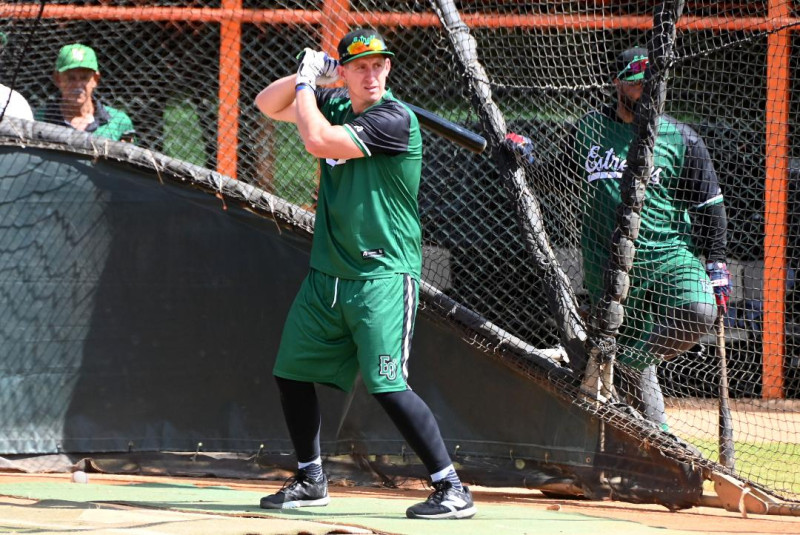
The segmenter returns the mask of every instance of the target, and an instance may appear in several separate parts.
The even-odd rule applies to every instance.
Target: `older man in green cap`
[[[36,120],[69,126],[77,130],[88,132],[94,135],[118,141],[135,141],[136,135],[132,121],[126,113],[105,104],[93,95],[100,79],[100,75],[96,53],[92,48],[82,44],[74,43],[62,47],[57,57],[53,76],[53,80],[60,92],[60,98],[50,100],[45,107],[36,113]]]

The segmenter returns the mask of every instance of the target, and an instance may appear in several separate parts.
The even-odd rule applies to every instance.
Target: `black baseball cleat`
[[[468,487],[463,487],[463,491],[456,490],[449,481],[443,480],[433,484],[434,491],[427,500],[409,507],[406,512],[407,518],[422,519],[465,519],[470,518],[476,514],[477,510],[474,505],[471,493]]]
[[[314,506],[326,506],[330,501],[327,486],[327,480],[324,473],[320,481],[315,481],[307,477],[306,472],[301,469],[296,475],[287,479],[281,490],[274,494],[263,497],[260,501],[260,507],[264,509],[285,509]]]

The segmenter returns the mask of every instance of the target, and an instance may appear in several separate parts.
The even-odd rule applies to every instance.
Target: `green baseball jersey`
[[[656,261],[668,257],[671,252],[692,249],[690,209],[723,202],[723,198],[708,151],[699,135],[688,126],[666,115],[661,115],[654,148],[654,164],[646,190],[639,235],[636,241],[635,263]],[[575,126],[573,141],[573,160],[581,178],[584,204],[583,210],[581,240],[587,289],[594,295],[603,290],[602,276],[607,262],[612,234],[616,226],[616,211],[621,202],[620,185],[623,172],[627,166],[628,151],[634,136],[633,125],[619,121],[613,108],[588,113]]]
[[[94,121],[84,130],[92,135],[118,141],[135,141],[136,133],[131,119],[126,113],[94,100],[95,114]],[[58,99],[50,101],[44,108],[36,111],[35,120],[42,121],[71,127],[70,123],[65,121],[60,109]]]
[[[400,273],[407,273],[418,279],[421,274],[421,229],[417,199],[422,165],[422,142],[417,116],[387,92],[382,99],[360,114],[354,114],[347,90],[343,88],[321,88],[316,93],[318,107],[331,124],[343,125],[365,157],[347,160],[320,159],[320,184],[310,264],[312,268],[332,276],[356,280],[388,277]]]

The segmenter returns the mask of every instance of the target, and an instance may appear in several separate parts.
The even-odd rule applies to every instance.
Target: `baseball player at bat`
[[[632,405],[664,430],[668,430],[663,396],[657,377],[657,363],[686,352],[698,343],[701,337],[714,329],[717,307],[725,310],[733,284],[726,264],[727,222],[723,196],[710,156],[703,140],[692,128],[665,114],[660,117],[654,151],[654,165],[647,185],[634,261],[630,276],[630,289],[625,304],[625,320],[618,336],[618,359],[628,367],[619,373],[619,389]],[[609,255],[611,238],[616,226],[616,211],[621,201],[620,184],[634,133],[634,108],[641,97],[648,61],[647,49],[631,48],[621,53],[612,67],[616,98],[614,105],[585,114],[572,129],[563,163],[582,190],[581,244],[585,284],[594,307],[604,294],[604,273]],[[506,143],[527,160],[531,161],[531,140],[517,134],[509,134]],[[700,260],[700,254],[707,260],[704,267]]]
[[[321,419],[315,384],[321,384],[350,392],[359,371],[368,392],[377,400],[426,467],[435,490],[427,500],[407,508],[407,517],[429,519],[469,518],[477,512],[469,489],[462,484],[453,466],[431,409],[408,385],[408,363],[417,309],[421,266],[421,234],[417,198],[422,166],[422,141],[417,116],[397,100],[386,87],[394,56],[378,33],[365,28],[349,32],[338,45],[339,62],[320,52],[307,48],[301,56],[297,73],[272,82],[255,98],[259,110],[272,119],[295,123],[307,151],[320,160],[320,185],[309,271],[287,316],[273,372],[299,468],[278,493],[261,498],[260,507],[270,509],[328,505],[327,480],[322,468],[320,444]],[[344,88],[323,88],[319,85],[343,79]]]

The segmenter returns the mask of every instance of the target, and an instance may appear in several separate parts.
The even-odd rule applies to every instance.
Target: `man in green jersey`
[[[428,470],[435,490],[428,499],[407,509],[408,518],[470,518],[476,511],[471,494],[456,474],[432,412],[408,384],[408,360],[416,313],[421,266],[421,233],[417,199],[422,163],[421,134],[416,116],[385,87],[394,54],[388,50],[382,37],[373,30],[360,29],[348,33],[338,45],[339,62],[311,48],[304,50],[297,73],[274,81],[257,96],[256,105],[269,118],[295,123],[307,151],[319,159],[321,174],[309,272],[287,316],[274,370],[285,418],[298,461],[298,471],[278,493],[261,498],[260,507],[270,509],[325,505],[329,502],[326,477],[322,471],[319,440],[321,421],[315,382],[350,392],[359,370],[368,391],[381,405]],[[317,84],[331,83],[341,78],[344,88],[316,88]]]
[[[118,141],[135,142],[136,134],[132,121],[127,114],[98,100],[94,93],[99,83],[100,74],[96,52],[88,46],[78,43],[62,46],[57,57],[53,76],[53,80],[60,93],[59,97],[48,101],[45,107],[37,111],[35,115],[36,120],[72,127],[77,130],[88,132],[96,136]]]
[[[646,191],[628,295],[625,301],[625,320],[619,334],[618,360],[629,367],[619,374],[620,389],[632,405],[663,429],[668,430],[663,397],[657,376],[657,363],[688,351],[713,328],[717,310],[726,310],[732,282],[725,262],[727,223],[722,194],[710,156],[704,142],[694,130],[667,115],[661,115],[654,150],[654,163]],[[641,97],[648,60],[647,49],[637,47],[626,50],[618,56],[613,79],[616,92],[616,105],[589,112],[578,121],[571,133],[567,159],[571,177],[579,181],[582,193],[581,248],[583,257],[584,283],[593,305],[597,305],[604,293],[604,276],[621,198],[620,184],[634,132],[633,122],[636,104]],[[530,140],[511,133],[507,141],[519,153],[531,159]]]

